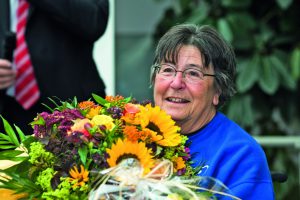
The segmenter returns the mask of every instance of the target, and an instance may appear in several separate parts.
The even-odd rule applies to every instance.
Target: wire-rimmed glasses
[[[208,74],[203,72],[199,69],[193,68],[188,68],[181,71],[176,69],[175,66],[174,66],[170,64],[162,64],[160,65],[155,65],[153,66],[156,71],[158,75],[167,80],[173,80],[174,76],[175,78],[177,74],[177,72],[181,72],[185,80],[190,83],[197,83],[204,79],[204,76],[208,76],[215,77],[215,75],[213,74]]]

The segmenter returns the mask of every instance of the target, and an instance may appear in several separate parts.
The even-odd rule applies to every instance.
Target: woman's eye
[[[195,77],[201,77],[201,72],[194,70],[188,70],[187,72],[188,76]]]
[[[162,72],[167,73],[173,73],[174,71],[174,69],[170,67],[164,67],[166,68],[162,68]]]

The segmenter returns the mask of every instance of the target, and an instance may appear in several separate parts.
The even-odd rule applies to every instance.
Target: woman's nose
[[[185,79],[182,72],[177,72],[175,76],[174,76],[172,81],[170,85],[173,88],[177,89],[184,88],[186,83],[185,84]]]

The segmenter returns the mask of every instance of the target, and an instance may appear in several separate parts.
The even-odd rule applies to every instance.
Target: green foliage
[[[54,154],[45,150],[44,145],[38,142],[32,142],[30,146],[30,154],[29,152],[30,157],[29,162],[41,168],[47,168],[53,166],[54,160],[55,162],[55,158]]]
[[[84,166],[85,165],[86,165],[87,158],[88,152],[87,146],[82,146],[84,147],[80,147],[78,151],[78,153],[80,157],[80,159]]]
[[[35,183],[31,181],[25,176],[20,176],[20,174],[6,171],[0,170],[0,172],[4,172],[12,179],[6,179],[0,175],[1,180],[0,183],[6,183],[0,186],[2,188],[4,188],[9,189],[14,191],[17,193],[24,193],[28,194],[28,197],[25,199],[30,199],[33,197],[37,197],[39,193],[40,189]]]
[[[290,60],[291,64],[290,64],[291,66],[292,76],[295,80],[300,79],[300,47],[298,47],[294,49],[291,55],[291,62]]]
[[[300,109],[298,101],[300,92],[300,11],[300,1],[292,0],[269,0],[262,2],[258,0],[200,0],[178,0],[172,1],[172,5],[166,11],[160,22],[157,26],[154,38],[156,41],[172,26],[179,23],[193,23],[201,25],[207,24],[214,27],[233,45],[238,60],[236,83],[238,94],[222,109],[226,114],[235,121],[242,126],[253,135],[298,135],[300,130]],[[270,149],[267,153],[271,170],[278,170],[278,165],[274,164],[280,162],[296,168],[295,156],[283,157],[273,152],[276,150]],[[297,193],[295,189],[297,182],[290,181],[291,185],[284,187],[276,187],[276,194],[279,199],[293,199],[293,193]],[[290,167],[289,176],[295,177],[299,177],[297,170]]]
[[[0,149],[7,149],[16,148],[20,146],[20,142],[15,132],[11,126],[7,121],[7,120],[0,116],[2,120],[4,127],[4,129],[7,134],[1,133],[0,134]],[[16,126],[15,127],[16,129],[19,137],[21,141],[25,139],[25,136],[23,132]]]
[[[132,99],[132,97],[127,97],[123,99],[121,99],[117,101],[116,100],[114,101],[108,101],[100,96],[93,93],[92,95],[96,103],[97,103],[104,107],[108,108],[116,106],[121,106],[125,104],[130,102]]]
[[[49,106],[45,104],[41,104],[43,105],[47,108],[52,112],[55,110],[61,111],[67,108],[72,109],[77,107],[78,102],[76,96],[71,100],[67,101],[63,101],[58,98],[59,97],[48,98],[50,102],[52,102],[53,103],[55,107],[54,109]],[[56,101],[53,99],[54,98],[56,99]],[[56,102],[58,101],[59,103]]]

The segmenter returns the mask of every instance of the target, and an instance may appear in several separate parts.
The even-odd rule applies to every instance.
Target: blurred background
[[[274,182],[276,199],[300,199],[300,108],[299,104],[300,90],[300,0],[292,0],[192,0],[110,0],[110,21],[105,35],[95,44],[94,56],[102,76],[107,86],[107,94],[114,95],[132,96],[139,100],[152,99],[152,91],[149,87],[150,68],[154,53],[154,49],[158,39],[173,25],[186,22],[200,24],[209,24],[215,27],[227,40],[233,44],[238,60],[238,73],[236,79],[238,94],[221,110],[253,135],[262,145],[267,155],[271,172],[281,172],[288,175],[288,179],[284,183]]]

